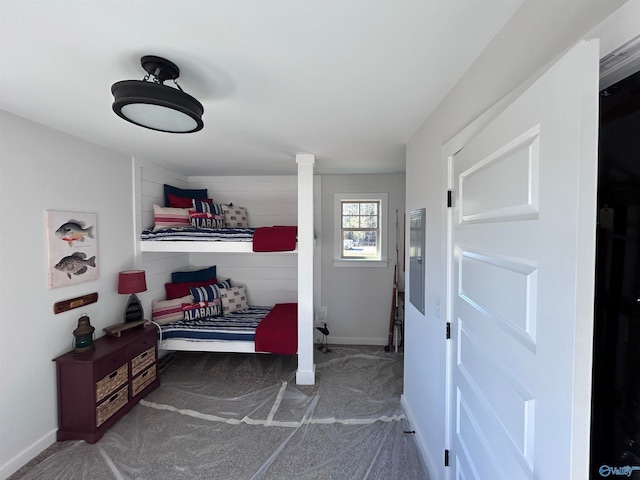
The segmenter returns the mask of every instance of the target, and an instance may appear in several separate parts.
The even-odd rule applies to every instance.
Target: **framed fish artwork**
[[[48,285],[50,289],[96,280],[99,278],[98,259],[97,226],[97,214],[93,213],[47,210],[48,268]]]

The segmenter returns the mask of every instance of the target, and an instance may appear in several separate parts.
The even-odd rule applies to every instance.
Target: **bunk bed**
[[[171,179],[156,174],[149,180],[145,178],[141,163],[134,160],[134,170],[136,190],[135,218],[137,235],[136,262],[139,267],[145,268],[145,253],[153,254],[152,261],[157,262],[157,253],[170,252],[189,255],[195,253],[246,253],[262,255],[269,251],[296,255],[298,276],[297,303],[274,303],[262,320],[256,323],[253,341],[249,338],[223,340],[214,338],[197,340],[184,338],[172,327],[163,327],[161,348],[169,350],[182,350],[224,352],[264,352],[273,351],[272,347],[264,347],[260,342],[260,325],[270,325],[264,321],[273,316],[284,318],[284,324],[295,333],[295,352],[291,352],[291,340],[285,353],[298,353],[297,384],[313,384],[315,380],[313,361],[313,174],[314,155],[300,154],[295,157],[298,165],[297,188],[297,225],[271,225],[252,228],[246,224],[224,225],[224,229],[231,228],[239,230],[236,237],[216,240],[200,238],[174,238],[170,240],[167,236],[158,235],[152,239],[153,234],[163,229],[177,228],[164,225],[148,229],[150,208],[146,207],[146,223],[144,201],[149,202],[143,181],[159,185],[161,181]],[[274,237],[285,233],[287,247],[280,245],[273,247]],[[185,192],[186,189],[178,189],[177,194],[193,201],[192,192]],[[214,211],[207,218],[208,222],[220,221],[219,212]],[[262,235],[262,247],[256,247],[256,237]],[[194,225],[181,225],[179,235]],[[269,327],[277,331],[283,325],[282,321]],[[162,200],[156,195],[152,201],[160,206]],[[199,200],[206,200],[206,193],[198,192]],[[165,187],[165,202],[162,208],[166,208],[168,191]],[[210,234],[217,228],[208,228]],[[257,311],[261,307],[250,306]]]

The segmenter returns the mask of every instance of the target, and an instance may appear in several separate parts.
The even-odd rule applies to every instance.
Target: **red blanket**
[[[255,351],[286,355],[295,355],[297,352],[297,333],[298,329],[297,320],[298,303],[284,303],[282,304],[276,304],[270,312],[258,325],[255,336]]]
[[[274,226],[272,227],[259,227],[255,229],[253,237],[253,251],[259,252],[290,251],[295,250],[297,238],[297,226]]]

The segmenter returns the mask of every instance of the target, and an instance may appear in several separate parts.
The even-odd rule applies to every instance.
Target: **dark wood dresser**
[[[120,337],[104,336],[94,342],[95,349],[89,352],[79,353],[70,352],[55,358],[57,374],[58,400],[58,417],[59,427],[57,434],[57,441],[81,439],[94,444],[103,434],[148,393],[158,387],[160,383],[156,368],[157,362],[157,329],[153,326],[141,326],[134,329],[122,332]]]

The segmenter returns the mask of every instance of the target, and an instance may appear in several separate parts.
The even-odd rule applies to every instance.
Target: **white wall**
[[[319,240],[322,247],[321,270],[321,305],[316,305],[316,309],[320,306],[327,306],[327,322],[330,330],[329,343],[346,344],[383,345],[387,344],[392,296],[396,238],[395,225],[395,211],[398,210],[400,230],[399,248],[401,253],[403,246],[402,238],[405,207],[405,174],[393,174],[361,175],[322,175],[322,226]],[[334,267],[334,193],[388,193],[388,219],[387,240],[389,262],[385,268],[375,267]],[[402,263],[397,270],[402,277]]]
[[[544,2],[527,0],[411,139],[407,147],[407,210],[426,207],[426,256],[425,316],[408,303],[406,307],[406,333],[404,387],[403,402],[416,432],[416,437],[434,479],[445,478],[443,455],[445,447],[445,393],[446,367],[445,312],[447,307],[446,290],[446,164],[442,156],[442,146],[479,115],[582,38],[592,28],[624,2]],[[436,317],[436,303],[441,302],[440,317]],[[631,18],[640,18],[636,9]]]
[[[0,478],[4,478],[54,442],[57,425],[56,379],[53,358],[71,349],[73,331],[81,314],[86,312],[96,330],[96,336],[101,336],[103,327],[120,322],[126,299],[116,293],[118,271],[133,267],[133,225],[130,188],[131,184],[131,159],[4,112],[0,110],[0,200],[2,207],[0,238],[0,448]],[[97,212],[99,280],[50,290],[47,286],[47,261],[45,215],[46,209]],[[53,311],[53,303],[93,292],[98,292],[99,300],[93,304],[56,315]]]

